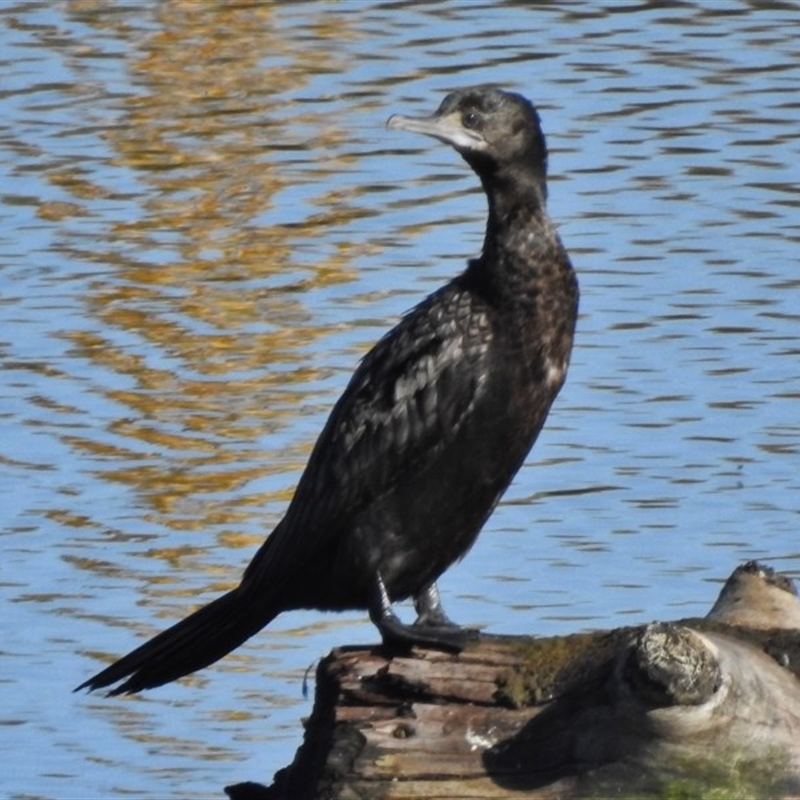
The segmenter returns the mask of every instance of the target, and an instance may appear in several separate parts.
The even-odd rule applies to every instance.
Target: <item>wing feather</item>
[[[459,289],[455,281],[423,301],[382,338],[362,360],[330,416],[314,448],[283,522],[269,537],[246,572],[245,581],[282,571],[305,553],[318,552],[326,536],[333,536],[353,515],[402,482],[406,476],[437,457],[454,437],[480,397],[492,338],[487,315],[477,305],[474,296]]]

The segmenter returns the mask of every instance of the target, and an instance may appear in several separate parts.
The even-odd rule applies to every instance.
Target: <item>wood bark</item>
[[[733,572],[708,617],[548,638],[481,636],[458,655],[416,648],[401,653],[380,647],[344,647],[333,651],[318,667],[315,706],[293,764],[277,773],[272,787],[241,783],[226,790],[233,800],[454,798],[685,797],[800,797],[800,605],[792,581],[752,561]]]

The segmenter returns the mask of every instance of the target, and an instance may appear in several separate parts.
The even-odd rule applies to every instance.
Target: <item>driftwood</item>
[[[708,617],[554,638],[482,636],[459,655],[419,649],[398,653],[381,648],[347,647],[333,651],[318,667],[315,706],[293,764],[277,773],[272,787],[244,783],[225,789],[233,800],[303,800],[307,798],[406,798],[733,797],[800,797],[800,605],[792,581],[752,561],[733,572]]]

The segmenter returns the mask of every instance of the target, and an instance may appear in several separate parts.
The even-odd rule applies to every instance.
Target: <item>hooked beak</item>
[[[442,116],[436,114],[424,117],[414,117],[399,115],[392,115],[387,122],[387,128],[395,130],[404,130],[430,136],[450,145],[460,151],[472,151],[481,150],[486,146],[483,138],[475,131],[463,127],[459,113]]]

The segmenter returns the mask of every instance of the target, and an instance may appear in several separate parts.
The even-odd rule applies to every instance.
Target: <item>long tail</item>
[[[265,609],[264,598],[259,602],[258,593],[245,590],[240,586],[203,607],[126,655],[79,686],[75,691],[87,688],[91,690],[105,687],[127,678],[123,683],[110,691],[110,695],[133,693],[167,683],[211,664],[228,654],[270,622],[277,614],[279,610]]]

